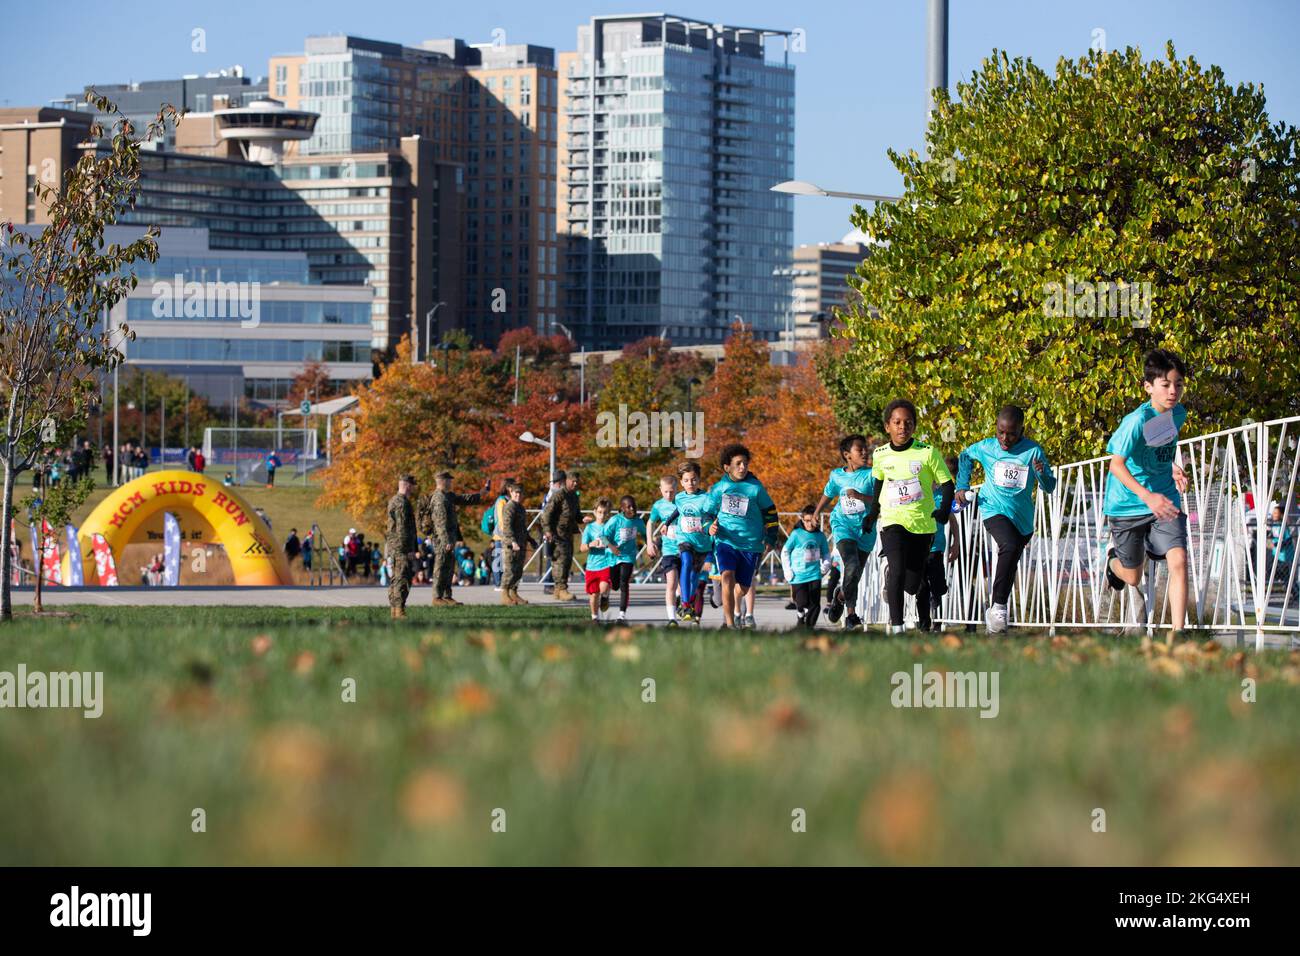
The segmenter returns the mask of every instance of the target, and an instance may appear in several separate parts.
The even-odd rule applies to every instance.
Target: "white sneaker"
[[[756,628],[756,623],[755,616],[751,614],[745,616],[744,622],[744,626],[751,629]]]
[[[1007,630],[1008,622],[1007,607],[994,604],[989,607],[986,614],[986,618],[988,633],[993,634],[1002,633]]]
[[[1121,634],[1125,636],[1141,636],[1146,633],[1147,615],[1147,607],[1144,593],[1140,586],[1134,587],[1130,586],[1126,589],[1131,597],[1131,621],[1122,629]]]
[[[627,624],[627,618],[625,612],[620,611],[617,618],[617,623],[622,624]]]
[[[900,634],[904,633],[906,629],[905,625],[891,625],[888,626],[887,633],[891,635]]]

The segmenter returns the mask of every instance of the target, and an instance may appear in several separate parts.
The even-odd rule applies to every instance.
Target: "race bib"
[[[997,487],[1013,490],[1021,490],[1027,487],[1030,466],[1018,462],[1001,460],[994,463],[992,482]]]
[[[597,536],[592,539],[590,543],[590,547],[595,548],[606,548],[606,541],[601,537]]]
[[[675,539],[677,536],[677,528],[675,524],[667,526],[667,527],[663,533],[663,537],[671,539]]]
[[[1146,421],[1143,427],[1144,442],[1150,447],[1159,447],[1170,444],[1177,437],[1177,427],[1173,418],[1173,409]]]
[[[684,534],[702,533],[703,529],[702,519],[698,516],[684,516],[680,518],[681,529]]]
[[[626,543],[635,540],[637,530],[632,527],[624,527],[619,529],[618,534],[618,539],[620,543]]]
[[[805,566],[817,564],[820,559],[820,549],[815,546],[807,546],[802,549],[802,561]]]
[[[749,499],[743,495],[730,494],[724,493],[721,497],[721,512],[727,514],[735,516],[742,517],[747,514]]]
[[[918,477],[904,479],[890,479],[887,484],[888,490],[895,506],[904,506],[921,501],[923,496],[921,482]]]
[[[846,515],[856,515],[864,513],[866,509],[865,503],[858,499],[845,496],[841,496],[839,500],[839,505],[842,513]]]

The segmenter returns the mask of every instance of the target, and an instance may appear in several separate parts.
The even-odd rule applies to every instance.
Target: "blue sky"
[[[37,105],[90,84],[166,78],[242,64],[249,75],[264,76],[270,54],[300,51],[306,34],[345,33],[411,44],[430,38],[457,36],[471,42],[490,42],[499,28],[507,42],[530,42],[563,50],[575,47],[577,24],[598,13],[664,11],[714,22],[805,31],[807,52],[796,55],[796,176],[829,188],[892,194],[902,186],[884,150],[921,148],[925,108],[925,0],[779,3],[771,0],[676,0],[667,8],[636,0],[509,0],[471,4],[406,0],[316,0],[311,2],[131,0],[62,0],[53,6],[26,2],[5,11],[14,27],[10,58],[0,60],[0,105]],[[1096,27],[1104,30],[1110,50],[1137,44],[1148,58],[1162,57],[1165,41],[1172,38],[1179,54],[1222,67],[1229,81],[1263,83],[1272,119],[1300,125],[1300,80],[1295,43],[1300,35],[1300,3],[1295,0],[1237,0],[1234,4],[1204,0],[1096,0],[1086,3],[1057,0],[951,0],[949,86],[969,76],[994,47],[1029,57],[1049,71],[1059,56],[1085,53]],[[849,230],[850,202],[808,197],[796,201],[796,242],[836,240]],[[207,53],[191,52],[191,30],[206,30]]]

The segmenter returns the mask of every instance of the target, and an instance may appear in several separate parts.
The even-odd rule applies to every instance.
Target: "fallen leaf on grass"
[[[783,699],[773,703],[767,710],[767,718],[771,727],[776,730],[787,732],[798,732],[806,730],[810,727],[811,723],[801,710],[796,702]]]
[[[1184,673],[1184,666],[1179,662],[1171,658],[1158,656],[1152,658],[1148,664],[1150,671],[1175,679],[1181,679]]]
[[[641,656],[640,650],[636,645],[630,644],[615,644],[611,649],[611,654],[615,659],[624,661],[633,662],[639,661]]]
[[[320,779],[325,769],[328,757],[328,746],[322,734],[313,727],[300,724],[279,724],[266,729],[254,742],[251,753],[252,768],[259,776],[279,783],[310,783]]]
[[[410,826],[423,829],[450,823],[461,818],[465,801],[465,789],[459,778],[443,770],[428,768],[415,773],[405,782],[399,797],[399,809],[404,820]]]
[[[494,697],[486,688],[471,679],[459,685],[454,691],[453,698],[456,704],[467,714],[474,715],[486,713],[492,710],[494,706]]]
[[[934,783],[928,774],[918,770],[896,771],[879,783],[864,801],[859,815],[858,826],[859,836],[870,846],[877,848],[890,860],[896,862],[915,862],[922,858],[935,835],[934,807],[936,800]]]
[[[567,659],[571,656],[565,648],[556,644],[548,644],[543,647],[541,656],[543,661],[550,662],[562,661]]]
[[[496,638],[492,631],[484,630],[467,635],[466,641],[472,646],[479,647],[490,652],[494,652],[496,647]]]
[[[635,633],[633,629],[628,627],[615,627],[606,632],[604,638],[607,643],[625,642],[629,642],[633,640]]]
[[[291,667],[294,673],[300,675],[305,675],[311,672],[314,667],[317,658],[313,652],[304,650],[300,652],[293,657],[291,661]]]
[[[259,657],[264,655],[268,652],[272,645],[272,640],[268,635],[260,634],[251,639],[250,644],[250,648],[253,654]]]
[[[950,649],[957,649],[962,648],[963,644],[960,638],[955,634],[949,633],[942,636],[940,643],[944,647]]]
[[[408,669],[417,673],[422,671],[424,660],[421,654],[416,650],[408,646],[403,646],[400,650],[401,657]]]

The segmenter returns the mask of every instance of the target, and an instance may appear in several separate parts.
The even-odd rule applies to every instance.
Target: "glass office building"
[[[792,198],[770,191],[770,186],[793,177],[794,73],[788,62],[787,32],[715,25],[665,16],[597,17],[579,30],[579,51],[560,55],[561,103],[560,227],[565,251],[564,321],[588,348],[615,348],[641,337],[664,334],[680,344],[719,342],[738,318],[765,340],[778,339],[789,299],[788,281],[771,273],[789,265],[793,235]]]

